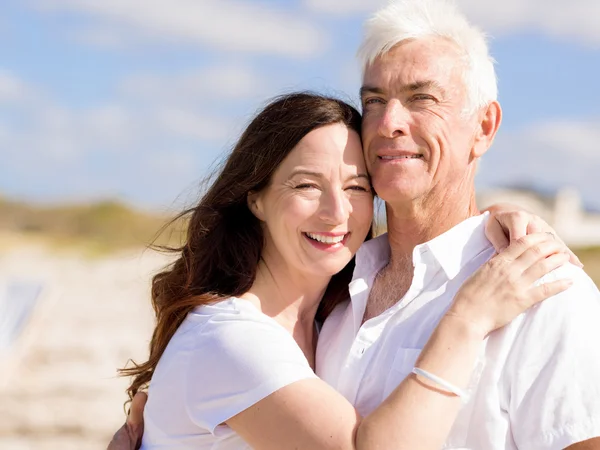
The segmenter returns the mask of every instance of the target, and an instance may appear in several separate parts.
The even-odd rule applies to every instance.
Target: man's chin
[[[400,183],[387,183],[382,186],[373,186],[379,198],[391,205],[398,204],[403,204],[415,201],[423,197],[426,193],[426,189],[421,188],[417,183],[407,183],[404,182]]]

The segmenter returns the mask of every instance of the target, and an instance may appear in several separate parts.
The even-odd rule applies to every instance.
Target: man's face
[[[425,40],[417,40],[401,43],[379,58],[366,70],[361,91],[364,118],[362,135],[366,162],[376,192],[385,201],[391,204],[424,200],[437,193],[443,196],[445,192],[469,186],[475,167],[471,153],[477,128],[477,114],[468,116],[463,112],[467,106],[467,90],[463,80],[464,60],[455,45],[448,40],[433,37]]]

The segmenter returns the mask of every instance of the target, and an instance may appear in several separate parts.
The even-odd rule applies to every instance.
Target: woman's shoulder
[[[190,313],[174,337],[174,341],[181,342],[180,349],[192,350],[203,358],[207,357],[219,359],[224,358],[228,360],[269,348],[273,350],[278,349],[285,352],[292,350],[299,349],[290,332],[272,318],[264,314],[253,304],[247,300],[235,297],[231,297],[215,303],[199,306]]]
[[[236,330],[261,329],[265,328],[280,332],[285,332],[287,331],[272,318],[263,313],[253,304],[247,300],[235,297],[231,297],[218,302],[199,306],[189,313],[184,323],[185,330],[194,330],[196,334],[203,335],[211,334],[218,330],[222,332],[235,332]]]
[[[255,306],[249,301],[238,297],[229,297],[217,302],[197,306],[190,314],[190,318],[201,321],[214,318],[214,316],[233,317],[237,317],[242,319],[255,320],[259,320],[266,316]]]

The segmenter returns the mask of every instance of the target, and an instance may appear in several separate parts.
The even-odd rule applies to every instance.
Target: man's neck
[[[480,214],[476,204],[474,191],[469,195],[454,199],[447,195],[440,199],[432,198],[401,204],[386,204],[388,236],[391,250],[390,266],[394,267],[398,270],[412,270],[412,254],[415,247],[420,244],[427,242],[444,233],[470,217]]]
[[[444,196],[437,197],[431,196],[426,199],[400,204],[394,204],[386,203],[388,238],[391,254],[389,263],[378,275],[371,291],[363,318],[363,322],[377,316],[400,300],[410,288],[414,276],[412,254],[415,247],[420,244],[427,242],[444,233],[468,218],[479,214],[476,204],[474,190],[471,194],[451,195],[451,191],[447,191]]]

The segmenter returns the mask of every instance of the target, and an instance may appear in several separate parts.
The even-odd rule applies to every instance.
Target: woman
[[[422,435],[422,449],[440,448],[460,406],[461,387],[466,385],[481,342],[489,332],[504,325],[532,305],[569,287],[567,280],[532,288],[535,281],[570,258],[561,244],[545,233],[528,236],[524,244],[512,245],[469,279],[455,297],[454,305],[439,324],[416,364],[422,376],[406,378],[374,413],[362,419],[350,403],[315,375],[314,357],[320,323],[337,303],[348,298],[347,288],[355,253],[371,231],[373,196],[362,155],[359,112],[341,101],[310,94],[293,94],[279,98],[266,107],[248,126],[211,187],[191,213],[187,240],[173,266],[153,278],[152,297],[157,319],[148,362],[123,372],[134,376],[130,397],[149,382],[149,401],[145,408],[143,448],[219,449],[369,449],[369,435],[395,436],[389,448],[403,448],[403,436]],[[410,412],[416,408],[443,410],[446,423],[437,423],[433,430]]]

